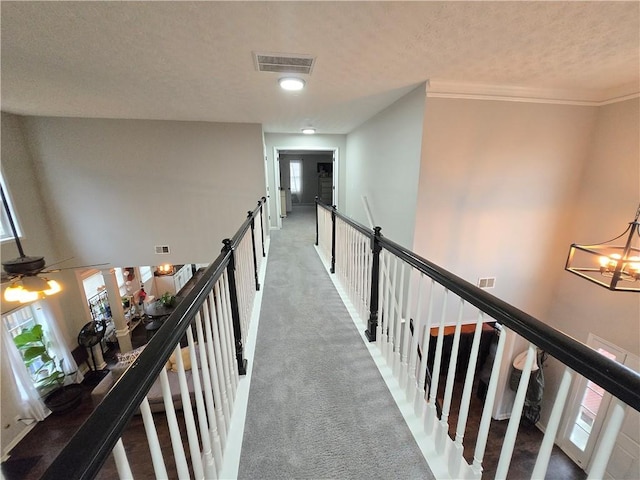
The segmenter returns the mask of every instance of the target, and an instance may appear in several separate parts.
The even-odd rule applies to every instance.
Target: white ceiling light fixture
[[[316,129],[311,127],[307,127],[302,129],[302,133],[307,135],[311,135],[316,133]]]
[[[281,88],[288,91],[299,91],[303,89],[305,85],[305,81],[299,78],[293,77],[284,77],[279,79],[279,83]]]

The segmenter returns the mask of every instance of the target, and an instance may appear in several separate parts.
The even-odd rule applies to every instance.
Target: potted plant
[[[34,383],[34,385],[44,400],[45,405],[54,413],[64,413],[74,408],[80,403],[82,396],[82,386],[75,383],[64,386],[66,375],[62,367],[64,359],[57,362],[55,356],[49,351],[46,339],[41,325],[37,324],[30,328],[23,329],[20,334],[14,337],[14,342],[20,352]]]
[[[157,301],[159,306],[167,308],[170,308],[174,306],[175,302],[175,296],[173,295],[169,292],[165,292]]]

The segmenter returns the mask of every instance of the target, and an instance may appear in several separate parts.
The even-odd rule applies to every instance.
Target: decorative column
[[[116,329],[116,336],[122,353],[127,352],[132,350],[132,345],[128,325],[125,317],[119,288],[115,274],[114,269],[102,270],[104,280],[113,321]]]

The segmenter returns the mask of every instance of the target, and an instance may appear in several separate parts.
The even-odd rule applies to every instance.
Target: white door
[[[599,386],[589,380],[581,378],[574,387],[569,406],[567,420],[559,444],[568,456],[586,471],[588,471],[593,453],[598,443],[600,434],[609,414],[609,408],[612,396]],[[602,355],[622,363],[627,360],[628,352],[594,335],[590,334],[587,344]],[[623,439],[619,451],[616,455],[623,455],[622,450],[632,450]],[[613,478],[626,478],[616,476]],[[614,465],[610,462],[610,466]]]
[[[609,479],[636,480],[640,478],[640,413],[632,408],[628,408],[621,430],[618,435],[606,470],[604,478]],[[640,371],[640,359],[631,354],[627,354],[624,364],[635,371]]]

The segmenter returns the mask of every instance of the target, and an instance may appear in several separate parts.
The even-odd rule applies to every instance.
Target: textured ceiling
[[[564,97],[576,100],[604,101],[640,91],[640,2],[376,2],[1,2],[1,24],[2,110],[23,114],[115,118],[171,119],[262,123],[266,132],[299,132],[303,126],[314,125],[320,133],[346,133],[422,82],[431,79],[431,85],[458,85],[471,90],[510,88],[534,93],[543,98]],[[252,52],[310,54],[317,59],[304,91],[293,95],[277,88],[278,74],[255,71]]]

